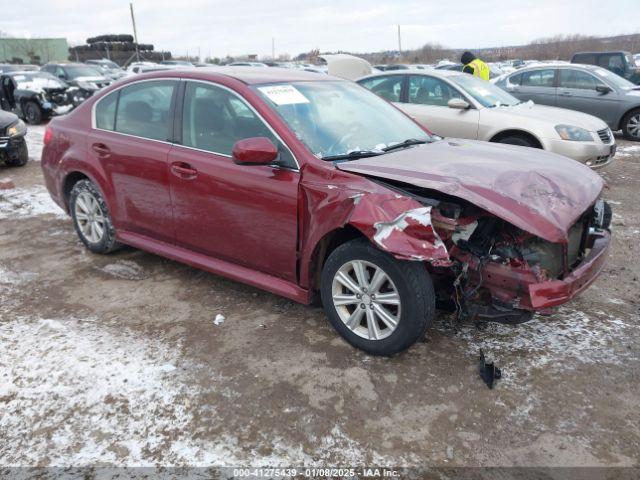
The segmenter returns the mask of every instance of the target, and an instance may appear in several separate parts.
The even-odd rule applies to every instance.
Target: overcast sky
[[[431,41],[453,48],[473,48],[522,44],[538,38],[562,34],[604,35],[640,32],[640,10],[638,0],[538,0],[534,1],[476,0],[433,1],[429,0],[355,0],[351,1],[331,0],[170,0],[136,0],[134,5],[140,43],[153,43],[157,49],[171,50],[174,55],[197,54],[199,46],[202,57],[248,54],[271,55],[271,42],[274,37],[276,55],[287,52],[292,55],[318,48],[322,51],[342,51],[363,52],[397,49],[397,24],[402,25],[402,49],[417,48]],[[0,30],[12,36],[53,37],[66,37],[71,45],[83,43],[87,37],[107,33],[132,33],[128,1],[90,0],[31,0],[11,2],[11,7],[3,10]]]

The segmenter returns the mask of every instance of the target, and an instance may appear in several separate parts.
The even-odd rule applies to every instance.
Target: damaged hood
[[[569,229],[577,220],[597,199],[603,189],[603,182],[599,175],[580,163],[558,155],[536,149],[457,139],[448,139],[379,156],[341,163],[337,165],[339,169],[363,175],[396,181],[436,191],[465,200],[528,232],[551,242],[567,242]]]

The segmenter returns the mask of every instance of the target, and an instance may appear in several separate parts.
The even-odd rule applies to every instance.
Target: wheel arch
[[[341,245],[349,241],[359,238],[368,238],[359,230],[348,223],[343,226],[335,229],[328,232],[318,240],[315,245],[311,257],[311,264],[308,270],[308,284],[310,292],[319,292],[321,281],[321,275],[324,264],[331,253]]]
[[[619,130],[623,128],[623,123],[625,119],[631,112],[636,111],[640,111],[640,104],[639,104],[629,108],[623,112],[618,121],[617,126],[617,130]]]
[[[530,140],[534,143],[535,147],[543,149],[543,144],[536,135],[526,130],[520,129],[506,129],[500,131],[496,133],[490,138],[489,142],[498,142],[502,139],[511,136],[519,136],[524,137]]]

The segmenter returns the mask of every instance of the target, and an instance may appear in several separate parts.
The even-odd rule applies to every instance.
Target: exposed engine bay
[[[448,305],[455,308],[457,321],[494,321],[502,323],[519,323],[529,320],[535,311],[545,313],[550,308],[538,305],[531,297],[528,286],[565,279],[588,256],[599,233],[609,229],[612,213],[609,204],[600,199],[578,219],[568,231],[568,243],[552,243],[523,230],[501,219],[466,201],[406,184],[376,180],[383,185],[432,208],[431,215],[433,227],[446,247],[453,262],[452,267],[442,268],[429,266],[438,288],[437,294],[441,308]]]

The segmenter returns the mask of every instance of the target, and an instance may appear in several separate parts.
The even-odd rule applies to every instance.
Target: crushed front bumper
[[[561,279],[554,280],[540,281],[531,269],[519,269],[495,263],[490,263],[485,266],[482,272],[484,279],[483,285],[490,293],[494,299],[505,305],[510,305],[514,308],[537,311],[544,311],[548,309],[565,303],[575,297],[587,288],[595,280],[605,264],[610,244],[610,233],[604,230],[589,234],[588,241],[591,249],[579,265],[574,268]]]

